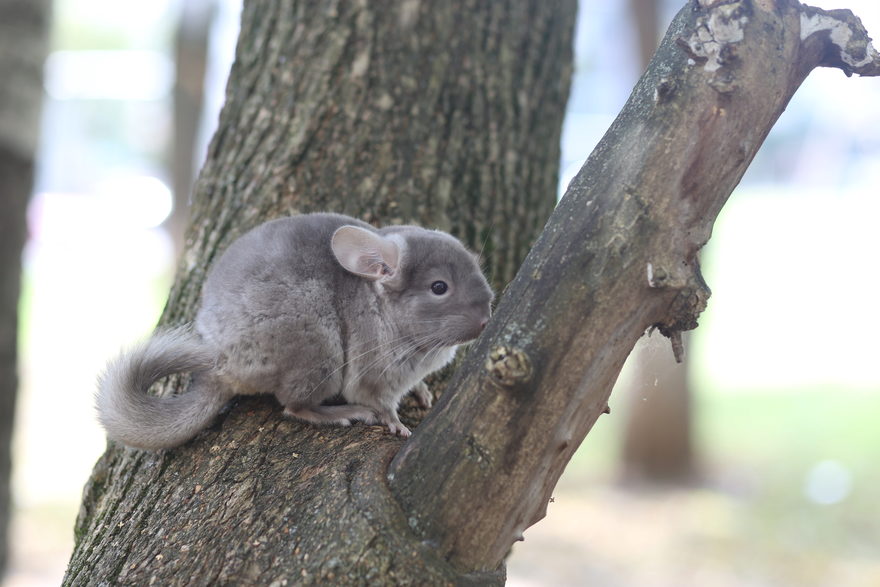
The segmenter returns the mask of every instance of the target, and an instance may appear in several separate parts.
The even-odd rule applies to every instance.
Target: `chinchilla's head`
[[[413,226],[386,227],[376,232],[353,226],[343,226],[334,233],[331,244],[335,257],[346,270],[366,279],[372,280],[380,293],[387,298],[395,329],[419,348],[428,349],[452,346],[473,340],[481,333],[491,315],[492,290],[483,275],[476,256],[449,234]]]

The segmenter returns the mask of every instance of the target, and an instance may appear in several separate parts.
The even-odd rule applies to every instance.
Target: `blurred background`
[[[880,230],[880,78],[848,79],[838,70],[818,70],[809,77],[777,124],[719,218],[702,258],[706,280],[714,292],[699,328],[686,341],[687,361],[676,366],[668,342],[659,335],[642,339],[611,397],[612,415],[602,417],[569,466],[543,521],[527,531],[509,559],[510,585],[755,585],[880,586],[880,371],[877,366]],[[106,442],[91,407],[96,375],[110,355],[151,331],[167,295],[191,185],[218,114],[237,31],[238,0],[54,0],[34,195],[29,206],[21,305],[19,393],[15,427],[11,559],[2,585],[13,587],[59,584],[73,543],[72,528],[82,488]],[[681,0],[581,1],[576,44],[576,72],[564,131],[560,195],[621,107]],[[868,31],[880,36],[880,4],[875,0],[820,0],[823,8],[848,7],[861,17]]]

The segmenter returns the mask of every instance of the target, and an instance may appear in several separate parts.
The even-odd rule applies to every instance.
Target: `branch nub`
[[[802,6],[800,18],[800,37],[803,44],[813,39],[819,39],[827,46],[821,51],[822,59],[818,65],[840,68],[848,77],[854,73],[864,76],[880,76],[880,55],[874,47],[860,19],[847,9],[833,10],[824,10],[809,6]]]
[[[649,287],[656,288],[672,288],[677,290],[664,318],[652,326],[662,334],[670,339],[676,361],[680,363],[684,357],[684,348],[681,336],[682,331],[695,329],[698,324],[697,319],[706,307],[711,291],[703,279],[698,262],[694,259],[689,265],[691,272],[685,276],[680,276],[676,279],[669,279],[665,270],[656,267],[651,263],[647,263],[647,274]]]
[[[527,354],[519,349],[506,346],[496,346],[491,349],[484,366],[494,382],[504,387],[510,387],[526,381],[531,377],[532,369],[531,362]]]

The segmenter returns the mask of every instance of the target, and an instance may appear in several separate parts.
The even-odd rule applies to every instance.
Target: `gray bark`
[[[45,58],[49,18],[49,2],[40,0],[0,0],[0,79],[5,80],[0,87],[0,202],[4,203],[0,217],[0,578],[4,572],[8,555],[7,536],[10,514],[11,442],[18,384],[17,363],[18,304],[21,275],[21,255],[27,232],[25,214],[33,183],[34,157],[37,142],[42,96],[42,65]]]
[[[423,2],[403,0],[377,8],[367,3],[246,1],[239,45],[218,130],[197,184],[186,250],[161,323],[182,323],[195,315],[201,283],[212,258],[240,233],[269,218],[298,212],[336,210],[379,223],[414,222],[449,230],[485,253],[495,286],[501,288],[512,276],[554,206],[561,126],[570,75],[575,0],[549,4],[538,0]],[[88,483],[76,527],[76,545],[65,579],[65,584],[187,584],[375,583],[426,584],[502,581],[502,566],[477,574],[452,566],[414,536],[383,481],[385,467],[403,442],[374,427],[318,427],[283,419],[277,405],[269,399],[253,398],[237,401],[215,426],[181,449],[155,454],[109,446]],[[402,413],[405,423],[415,425],[423,413],[411,406]]]

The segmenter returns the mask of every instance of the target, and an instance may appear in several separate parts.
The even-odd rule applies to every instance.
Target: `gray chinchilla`
[[[430,396],[421,379],[451,361],[457,346],[478,337],[489,318],[493,294],[473,254],[451,235],[414,226],[393,226],[377,229],[352,217],[320,213],[280,219],[261,224],[232,243],[213,266],[203,286],[201,307],[192,325],[159,332],[109,363],[99,383],[97,406],[100,420],[111,439],[137,448],[160,449],[181,445],[207,426],[234,394],[273,393],[289,416],[310,422],[349,425],[353,420],[386,425],[392,434],[411,435],[396,415],[400,399],[413,387],[421,403],[430,405]],[[148,387],[161,378],[184,370],[194,373],[189,391],[169,398],[147,394]],[[348,403],[324,406],[324,401],[339,395]]]

